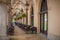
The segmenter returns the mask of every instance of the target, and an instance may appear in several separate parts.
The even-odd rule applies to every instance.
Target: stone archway
[[[28,25],[35,26],[34,25],[34,16],[33,18],[34,14],[34,12],[33,8],[34,10],[33,5],[30,5],[28,17],[29,17],[28,20]],[[33,21],[33,25],[32,24]]]
[[[41,0],[39,0],[35,1],[37,0],[33,0],[33,4],[34,12],[34,26],[37,27],[37,32],[39,35],[40,31],[40,21],[39,23],[40,19],[40,14],[39,16],[41,4]]]

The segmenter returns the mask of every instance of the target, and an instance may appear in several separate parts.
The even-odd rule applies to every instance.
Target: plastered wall
[[[47,2],[48,6],[48,37],[52,40],[60,40],[60,0],[47,0],[48,4]]]

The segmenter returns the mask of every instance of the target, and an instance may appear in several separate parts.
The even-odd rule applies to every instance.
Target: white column
[[[48,6],[48,38],[51,40],[60,40],[60,0],[47,0],[48,4],[47,2]]]

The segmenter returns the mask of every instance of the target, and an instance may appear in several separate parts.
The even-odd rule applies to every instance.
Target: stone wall
[[[7,8],[4,4],[0,4],[0,36],[6,36],[6,35],[7,30],[6,32],[7,28],[6,30],[7,20],[8,22],[7,17],[7,13],[8,13],[6,8]]]

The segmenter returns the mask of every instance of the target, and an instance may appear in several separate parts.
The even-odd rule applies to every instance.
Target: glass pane
[[[41,14],[41,30],[43,30],[43,14]]]
[[[47,14],[44,14],[44,31],[47,31]]]

